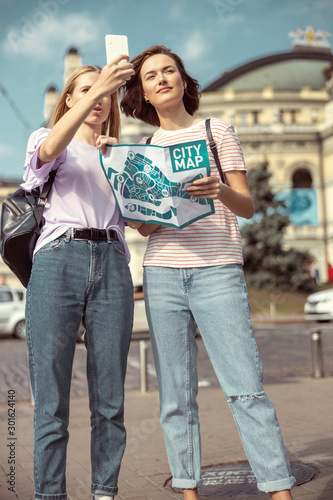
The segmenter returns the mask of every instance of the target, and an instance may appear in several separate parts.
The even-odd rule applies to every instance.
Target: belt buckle
[[[71,238],[72,240],[83,241],[89,241],[89,239],[87,238],[82,238],[75,236],[75,232],[76,228],[71,228]],[[83,229],[82,230],[83,232]]]
[[[113,229],[108,228],[106,229],[105,229],[107,237],[107,240],[108,242],[117,241],[118,239],[116,231]]]

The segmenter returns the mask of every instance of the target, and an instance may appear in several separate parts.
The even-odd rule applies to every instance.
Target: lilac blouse
[[[57,159],[38,168],[38,150],[49,134],[51,129],[42,128],[31,134],[28,142],[22,187],[25,191],[30,191],[34,188],[44,185],[48,178],[51,170],[58,169],[56,176],[47,201],[43,214],[45,221],[35,248],[35,253],[45,244],[57,238],[72,227],[80,228],[87,227],[94,227],[100,229],[115,229],[126,253],[127,260],[130,261],[130,253],[125,241],[124,232],[125,224],[116,205],[112,191],[100,164],[98,150],[93,146],[73,139],[69,145]]]

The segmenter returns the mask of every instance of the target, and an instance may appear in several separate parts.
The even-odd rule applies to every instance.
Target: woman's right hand
[[[135,73],[133,64],[129,62],[129,57],[125,55],[120,55],[104,67],[101,72],[99,78],[95,84],[93,85],[92,90],[97,90],[100,97],[104,97],[113,93],[126,83],[132,76]]]
[[[65,149],[73,138],[84,121],[102,98],[108,96],[116,91],[129,80],[134,73],[133,65],[129,61],[128,55],[120,55],[104,67],[95,82],[83,96],[76,101],[54,126],[47,138],[41,146],[39,152],[40,166],[57,158]]]

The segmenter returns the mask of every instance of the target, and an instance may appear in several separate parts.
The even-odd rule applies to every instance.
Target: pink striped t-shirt
[[[203,218],[180,230],[166,226],[160,226],[158,230],[150,235],[143,262],[143,266],[182,267],[186,268],[212,266],[234,263],[243,264],[242,243],[236,216],[218,200],[214,200],[215,214]],[[214,140],[217,145],[217,149],[221,165],[224,172],[239,170],[246,171],[242,150],[232,125],[216,118],[211,118],[211,128]],[[175,131],[168,131],[160,129],[153,136],[151,144],[165,146],[186,142],[206,139],[211,169],[211,176],[220,176],[215,163],[213,155],[209,147],[204,120],[188,128]]]

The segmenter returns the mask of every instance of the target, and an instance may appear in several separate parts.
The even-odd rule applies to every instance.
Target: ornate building
[[[306,31],[297,30],[290,35],[295,39],[291,51],[260,58],[240,66],[226,73],[203,89],[199,115],[204,116],[217,116],[234,124],[243,148],[248,169],[255,168],[259,163],[268,162],[272,177],[272,185],[275,192],[284,197],[288,206],[291,223],[285,238],[285,245],[309,251],[317,260],[321,281],[327,281],[327,264],[333,261],[333,143],[332,131],[333,91],[332,79],[333,57],[327,38],[328,33],[319,31],[315,33],[309,26]]]
[[[292,51],[275,54],[250,61],[225,73],[203,89],[198,116],[203,118],[215,116],[233,124],[244,151],[247,168],[252,169],[266,161],[272,174],[271,180],[274,191],[285,198],[291,222],[285,237],[285,245],[309,251],[316,258],[321,282],[327,281],[327,263],[333,263],[333,56],[327,40],[328,33],[314,30],[309,27],[304,31],[299,29],[289,35],[293,38]],[[132,255],[131,268],[135,282],[140,282],[142,274],[142,259],[147,240],[141,237],[138,232],[128,229],[127,236]],[[132,119],[122,116],[121,143],[136,143],[145,135],[152,135],[154,128]],[[55,87],[50,87],[46,93],[44,111],[46,125],[50,121],[58,96]],[[66,77],[82,63],[77,49],[71,48],[65,59]]]
[[[255,59],[225,73],[203,89],[198,116],[203,118],[215,116],[233,124],[244,151],[246,163],[249,170],[266,161],[272,174],[271,180],[274,191],[285,198],[291,222],[285,238],[285,245],[309,251],[317,261],[321,281],[327,281],[327,263],[333,263],[333,72],[333,56],[327,40],[328,33],[320,31],[315,33],[310,27],[305,31],[298,30],[290,34],[294,39],[291,51]],[[122,133],[127,142],[135,142],[144,135],[151,135],[153,129],[124,118],[122,128]]]

